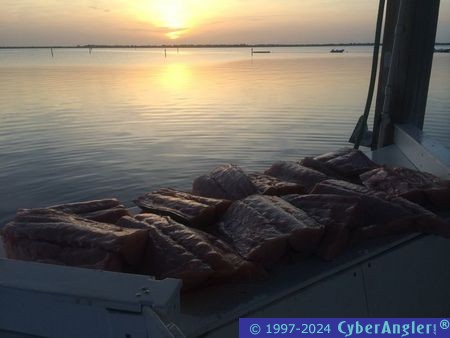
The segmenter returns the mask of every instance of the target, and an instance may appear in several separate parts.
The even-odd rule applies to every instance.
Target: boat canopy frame
[[[372,150],[394,143],[395,124],[406,124],[419,130],[423,129],[434,50],[438,19],[440,0],[387,0],[381,61],[375,110]]]
[[[432,173],[444,179],[450,179],[450,150],[425,134],[423,130],[434,51],[439,12],[440,0],[387,0],[386,5],[381,57],[380,62],[371,149],[375,153],[386,146],[394,145],[413,162],[418,169]]]

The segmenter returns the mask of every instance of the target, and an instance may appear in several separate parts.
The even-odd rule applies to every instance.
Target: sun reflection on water
[[[174,90],[182,90],[190,86],[192,81],[192,71],[191,67],[187,64],[183,63],[169,63],[162,68],[158,75],[158,81],[162,86],[162,87]]]

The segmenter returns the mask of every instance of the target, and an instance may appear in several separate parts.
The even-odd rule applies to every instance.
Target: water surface
[[[347,48],[348,54],[329,54],[329,48],[270,48],[272,53],[250,55],[250,49],[237,48],[211,49],[168,49],[166,58],[162,49],[94,49],[90,55],[87,49],[55,49],[53,59],[49,50],[40,49],[0,50],[0,184],[2,195],[0,206],[0,223],[11,217],[18,208],[47,206],[51,204],[96,198],[117,197],[128,205],[137,195],[156,188],[166,186],[189,189],[193,179],[221,163],[232,162],[251,170],[263,170],[276,160],[291,160],[335,149],[345,145],[358,117],[362,114],[367,93],[371,62],[371,50],[366,47]],[[425,126],[426,131],[450,147],[450,85],[448,79],[450,68],[450,55],[435,55]]]

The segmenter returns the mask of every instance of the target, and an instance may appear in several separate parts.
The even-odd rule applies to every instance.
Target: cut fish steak
[[[370,171],[360,175],[361,180],[365,186],[371,189],[384,192],[391,195],[403,197],[418,204],[441,210],[450,210],[450,182],[439,178],[431,174],[417,171],[405,168],[398,167],[390,168],[382,167]]]
[[[202,285],[232,280],[247,281],[260,278],[266,275],[263,269],[254,264],[243,259],[226,243],[212,235],[197,229],[187,227],[169,218],[153,214],[138,214],[135,218],[125,217],[120,220],[119,225],[126,227],[148,229],[150,240],[148,247],[148,260],[143,268],[143,272],[153,275],[160,279],[169,277],[182,279],[184,290],[196,288]]]
[[[439,218],[433,213],[417,204],[411,202],[403,198],[390,196],[383,192],[377,192],[362,186],[343,181],[335,180],[327,180],[320,183],[313,189],[312,194],[335,194],[347,196],[357,196],[361,197],[361,205],[364,216],[363,227],[358,228],[355,232],[355,238],[366,238],[365,232],[370,230],[373,236],[417,232],[437,234],[446,237],[450,237],[450,226],[446,221]]]
[[[253,195],[243,200],[235,202],[228,210],[219,224],[219,231],[224,238],[235,247],[239,254],[249,260],[258,262],[269,268],[291,250],[308,254],[315,251],[324,231],[324,227],[309,216],[303,211],[296,208],[279,197],[271,196]]]
[[[299,161],[299,163],[303,166],[318,171],[324,174],[330,178],[334,178],[336,179],[343,180],[344,176],[341,175],[334,170],[328,167],[324,162],[317,160],[312,157],[306,157]]]
[[[360,206],[361,198],[357,196],[347,196],[327,194],[315,195],[289,195],[283,196],[283,199],[298,208],[304,211],[319,223],[325,226],[325,233],[317,251],[317,255],[327,260],[333,259],[342,253],[347,246],[349,241],[351,231],[355,228],[362,225],[363,219],[362,211]]]
[[[78,266],[100,266],[106,270],[112,266],[118,268],[123,265],[132,266],[137,265],[142,258],[148,238],[147,231],[141,230],[125,229],[111,224],[96,222],[74,215],[51,209],[24,209],[19,211],[13,221],[7,224],[1,231],[6,251],[8,257],[34,261],[57,261],[62,264]],[[98,256],[98,262],[93,258]]]
[[[100,248],[78,247],[69,247],[47,242],[31,240],[27,238],[11,239],[4,241],[5,250],[8,258],[20,260],[31,261],[50,264],[74,266],[79,267],[111,271],[122,272],[127,270],[122,258],[118,253],[107,251]]]
[[[305,167],[296,162],[288,161],[281,161],[273,164],[265,173],[267,175],[272,176],[285,181],[296,183],[304,187],[307,193],[310,190],[318,183],[329,178],[329,177],[322,173],[316,170]]]
[[[338,175],[347,179],[358,178],[359,175],[365,172],[380,167],[376,163],[369,159],[364,153],[359,150],[348,148],[343,148],[337,151],[324,154],[313,158],[314,161],[309,160],[310,165],[313,166],[320,171],[320,164],[313,162],[321,162],[326,166],[327,170],[322,170],[328,174],[328,175],[336,178]],[[330,175],[330,170],[337,174]],[[307,161],[302,162],[307,165]]]
[[[221,199],[236,200],[241,199],[258,192],[256,187],[242,169],[237,166],[229,164],[225,164],[216,168],[206,175],[201,176],[194,180],[192,190],[194,194],[202,196]]]
[[[169,216],[173,219],[185,225],[201,228],[206,228],[215,222],[227,209],[232,202],[227,200],[203,197],[171,189],[160,189],[137,198],[134,203],[142,209],[142,210],[164,216]]]
[[[115,224],[121,217],[130,215],[127,209],[116,199],[104,199],[100,200],[94,200],[81,202],[61,204],[48,207],[50,209],[61,211],[65,213],[78,215],[82,217],[94,221]]]
[[[301,194],[305,192],[305,188],[301,185],[296,183],[284,181],[272,176],[256,173],[252,173],[248,175],[250,179],[257,188],[259,193],[266,195],[271,195],[280,196],[290,194]]]

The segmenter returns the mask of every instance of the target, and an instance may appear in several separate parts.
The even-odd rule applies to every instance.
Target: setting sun
[[[165,35],[171,39],[175,39],[179,38],[182,33],[186,30],[188,22],[187,21],[187,13],[184,2],[180,0],[162,0],[155,3],[155,14],[158,19],[159,26],[172,30]]]
[[[228,8],[227,4],[221,1],[213,0],[207,2],[198,0],[164,0],[142,1],[135,0],[129,3],[130,21],[138,20],[141,25],[153,27],[159,33],[172,40],[178,39],[195,31],[204,31],[205,25],[209,25],[213,19],[217,18],[221,14],[226,13]]]
[[[158,28],[165,36],[172,40],[178,38],[194,26],[198,20],[198,15],[199,13],[193,10],[191,2],[180,0],[157,0],[148,3],[136,9],[136,17],[142,22],[151,24]]]
[[[167,28],[178,29],[186,26],[186,12],[184,7],[183,9],[183,3],[179,0],[172,0],[170,1],[164,0],[157,4],[159,10],[158,11],[159,16]]]

